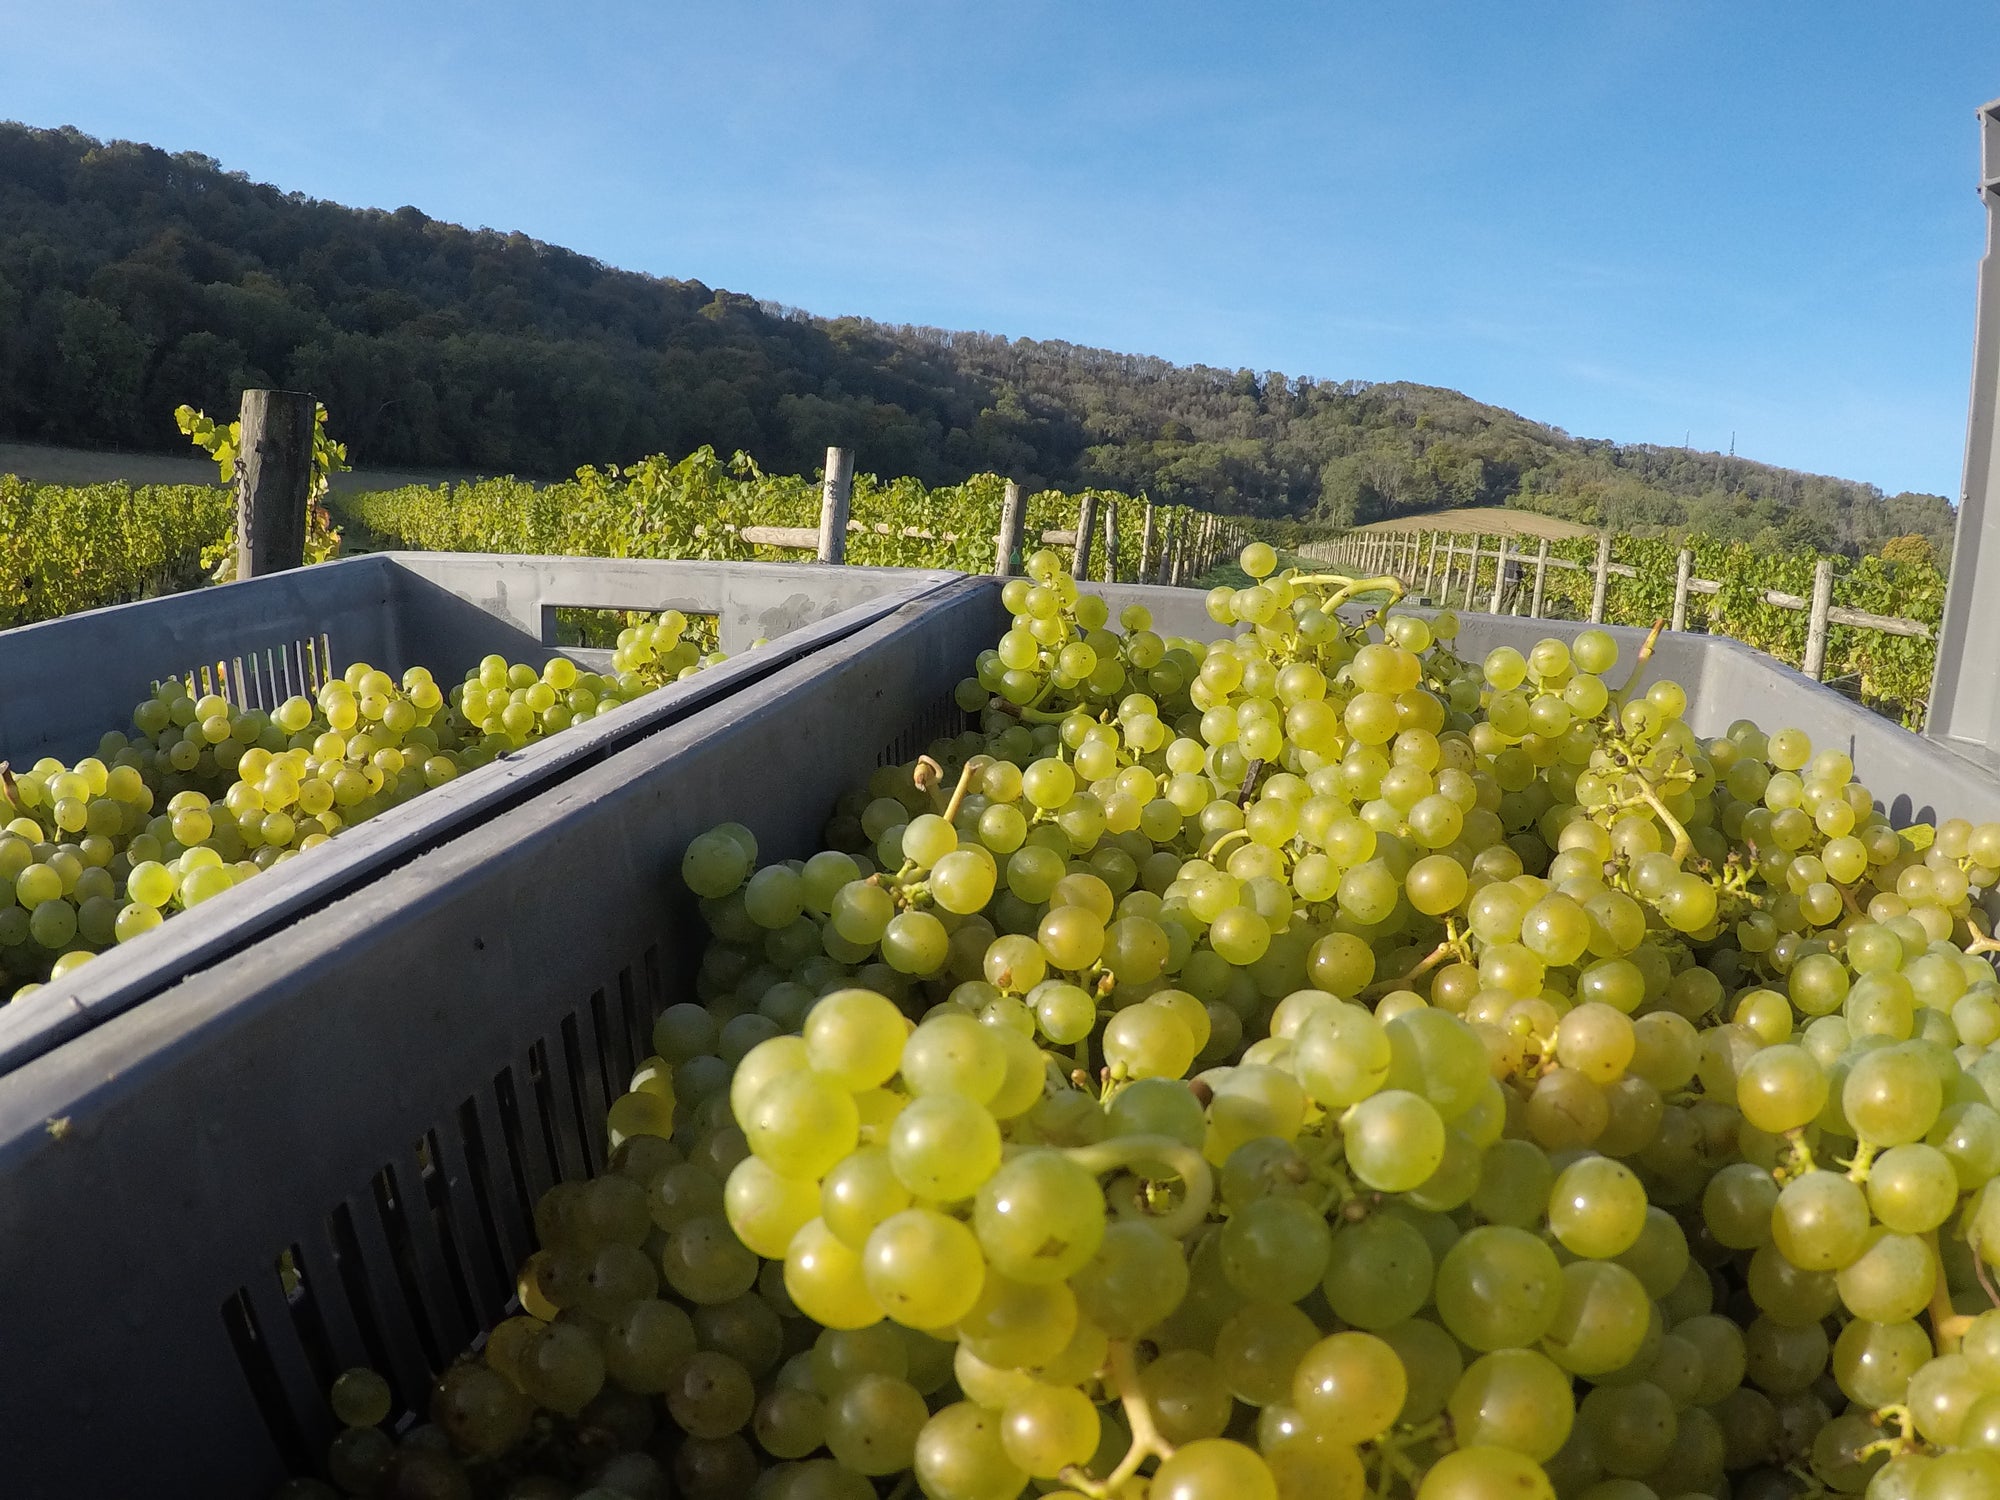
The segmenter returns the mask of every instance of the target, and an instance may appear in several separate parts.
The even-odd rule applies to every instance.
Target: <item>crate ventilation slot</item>
[[[240,710],[270,711],[291,696],[311,696],[340,673],[333,664],[329,635],[324,634],[192,666],[177,676],[195,696],[214,694],[224,697]]]
[[[244,1380],[279,1456],[293,1472],[315,1472],[336,1426],[325,1395],[340,1371],[362,1364],[390,1380],[397,1412],[423,1411],[433,1377],[511,1309],[516,1269],[534,1248],[533,1205],[553,1183],[582,1175],[601,1160],[603,1111],[650,1048],[650,1028],[663,1003],[662,958],[656,945],[561,1021],[413,1143],[406,1155],[380,1166],[364,1190],[331,1207],[315,1234],[283,1247],[264,1272],[226,1298],[219,1313]]]

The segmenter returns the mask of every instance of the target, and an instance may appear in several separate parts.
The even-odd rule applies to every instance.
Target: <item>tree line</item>
[[[358,210],[257,184],[201,155],[0,123],[0,437],[79,446],[174,450],[181,441],[170,414],[182,403],[226,411],[244,385],[287,385],[319,393],[359,465],[471,469],[541,478],[654,453],[744,450],[773,472],[812,472],[828,445],[855,446],[871,470],[941,485],[993,470],[1037,488],[1103,486],[1226,512],[1352,524],[1456,506],[1514,505],[1634,532],[1686,530],[1752,542],[1862,553],[1909,534],[1948,549],[1952,514],[1945,501],[1713,454],[1585,440],[1445,389],[1192,366],[1060,343],[814,316],[699,283],[627,272],[525,236],[439,222],[413,208]]]

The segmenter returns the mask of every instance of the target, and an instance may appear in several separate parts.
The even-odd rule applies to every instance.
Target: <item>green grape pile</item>
[[[17,1001],[115,945],[143,936],[171,914],[215,898],[251,876],[323,843],[336,833],[512,750],[599,714],[720,659],[686,638],[690,622],[674,610],[622,629],[607,675],[581,671],[568,657],[553,656],[542,670],[489,655],[447,694],[421,666],[397,679],[359,662],[311,695],[290,697],[271,711],[245,710],[184,680],[168,680],[133,711],[132,731],[105,734],[95,754],[70,766],[46,757],[16,777],[0,762],[0,973]]]
[[[1244,551],[1251,586],[1208,598],[1228,640],[1169,640],[1134,606],[1118,622],[1042,553],[1003,591],[1013,624],[957,691],[972,726],[841,800],[812,858],[762,864],[749,830],[726,823],[692,842],[681,867],[713,934],[688,999],[660,1015],[651,1056],[609,1111],[610,1170],[544,1197],[516,1313],[440,1378],[413,1426],[387,1433],[388,1389],[364,1370],[344,1376],[324,1477],[291,1481],[285,1496],[1011,1500],[1038,1491],[1070,1500],[1778,1500],[1799,1494],[1966,1500],[2000,1495],[2000,1004],[1976,896],[2000,880],[2000,825],[1890,828],[1843,753],[1741,722],[1711,741],[1690,730],[1678,685],[1638,680],[1604,631],[1460,661],[1457,618],[1378,609],[1358,626],[1340,608],[1388,581],[1276,574],[1268,547]]]

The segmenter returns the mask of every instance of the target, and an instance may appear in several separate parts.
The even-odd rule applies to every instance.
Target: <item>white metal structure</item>
[[[1929,733],[1961,753],[1990,766],[2000,765],[2000,442],[2000,261],[2000,99],[1978,110],[1982,142],[1980,192],[1987,211],[1987,247],[1979,270],[1973,369],[1961,499],[1928,725]]]

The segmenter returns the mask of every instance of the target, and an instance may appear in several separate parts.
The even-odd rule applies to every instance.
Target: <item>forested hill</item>
[[[1866,551],[1901,533],[1949,544],[1946,502],[1709,454],[1582,440],[1448,390],[1191,367],[1071,345],[819,318],[702,284],[625,272],[525,236],[439,223],[416,209],[356,210],[252,183],[205,157],[0,122],[0,436],[77,446],[179,449],[174,407],[230,408],[243,385],[282,384],[319,392],[357,464],[554,474],[649,453],[745,449],[772,471],[811,472],[830,443],[855,446],[865,469],[941,482],[992,469],[1037,485],[1102,485],[1225,510],[1364,521],[1450,506],[1514,504],[1628,528],[1687,527],[1717,535]]]

